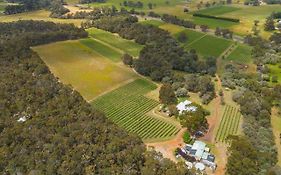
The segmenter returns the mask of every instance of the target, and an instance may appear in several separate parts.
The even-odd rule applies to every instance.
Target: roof
[[[187,100],[184,101],[180,103],[176,106],[180,114],[185,111],[192,111],[192,112],[196,111],[197,107],[193,106],[188,106],[193,103],[192,102]]]
[[[197,158],[201,159],[204,153],[206,145],[204,142],[200,141],[195,141],[192,147],[192,150],[196,150],[195,155]]]
[[[202,171],[205,169],[205,165],[202,163],[196,163],[195,166],[196,169]]]
[[[196,140],[192,146],[192,149],[198,150],[199,149],[205,150],[206,145],[207,144],[201,141]]]

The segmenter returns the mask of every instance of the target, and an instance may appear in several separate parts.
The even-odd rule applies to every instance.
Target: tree
[[[278,81],[278,76],[274,75],[272,77],[272,81],[273,83],[277,83]]]
[[[221,36],[221,29],[218,27],[216,27],[215,32],[216,37],[217,36]]]
[[[153,8],[153,4],[152,3],[148,3],[148,8],[151,9]]]
[[[226,0],[227,5],[228,4],[232,4],[232,0]]]
[[[201,131],[203,132],[207,131],[209,125],[208,124],[206,117],[207,113],[201,106],[197,106],[197,110],[195,112],[191,112],[185,113],[182,115],[180,115],[181,123],[183,127],[186,127],[189,132],[193,134],[197,132],[197,131]]]
[[[177,105],[169,105],[168,108],[169,111],[171,116],[175,116],[179,114],[178,110],[176,106]]]
[[[260,32],[261,31],[257,29],[256,25],[255,25],[252,27],[252,31],[255,36],[258,36]]]
[[[229,158],[228,156],[227,167],[226,165],[227,171],[226,169],[227,174],[232,175],[249,175],[258,174],[258,167],[259,167],[257,163],[258,155],[256,150],[255,149],[246,137],[241,136],[231,137],[231,145],[228,150],[230,154]]]
[[[176,93],[175,93],[177,97],[187,97],[188,96],[188,92],[186,88],[180,88],[178,89],[177,89]]]
[[[122,60],[125,65],[127,65],[131,66],[133,63],[133,57],[130,55],[126,53],[122,56]]]
[[[270,31],[275,30],[274,20],[271,16],[267,18],[265,23],[264,26],[264,30],[266,31]]]
[[[258,20],[254,20],[254,25],[257,26],[258,26],[258,25],[260,21]]]
[[[177,100],[177,99],[171,85],[169,84],[163,84],[160,89],[159,94],[159,98],[160,102],[167,105],[176,104]]]
[[[178,36],[178,40],[183,43],[185,43],[187,40],[188,39],[186,33],[184,32],[180,32]]]
[[[208,28],[208,26],[206,25],[200,25],[201,31],[203,32],[207,32]]]

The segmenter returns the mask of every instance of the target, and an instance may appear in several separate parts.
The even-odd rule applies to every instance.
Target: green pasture
[[[201,40],[199,39],[203,37],[207,34],[200,32],[195,31],[188,29],[183,29],[185,30],[181,31],[185,33],[187,37],[187,41],[184,43],[184,47],[187,47],[188,45],[194,43],[192,42],[196,42],[196,40]],[[178,33],[174,35],[177,39],[180,33]]]
[[[120,84],[133,79],[137,77],[137,75],[129,69],[125,68],[126,67],[122,68],[94,50],[94,47],[90,48],[81,43],[86,41],[73,41],[59,42],[51,44],[34,47],[33,50],[38,53],[41,58],[48,66],[54,75],[61,81],[65,84],[69,84],[81,94],[88,101],[105,92]],[[100,48],[96,49],[99,50]]]
[[[197,13],[199,13],[203,14],[216,16],[221,15],[235,11],[239,10],[240,8],[229,6],[214,6],[216,7],[207,8],[200,10],[197,11]]]
[[[251,55],[252,48],[250,46],[243,44],[238,44],[238,46],[230,53],[226,59],[226,60],[231,61],[233,61],[239,63],[245,63],[247,64],[252,62]]]
[[[187,46],[187,49],[194,49],[202,56],[210,56],[219,57],[233,42],[233,41],[209,35],[207,35],[205,36],[199,40],[194,42],[190,45]]]
[[[241,115],[240,111],[239,113],[239,108],[234,107],[227,105],[226,105],[224,109],[223,115],[219,125],[218,131],[217,131],[215,139],[216,141],[225,142],[225,141],[229,135],[236,135],[238,132]]]
[[[173,35],[177,34],[182,31],[186,29],[185,28],[181,26],[176,25],[168,23],[164,23],[164,24],[159,26],[159,28],[160,28],[167,31]]]
[[[143,47],[142,45],[138,44],[133,41],[127,40],[122,38],[116,34],[116,35],[109,32],[104,31],[99,29],[93,28],[91,28],[87,30],[89,34],[92,38],[96,39],[106,44],[118,49],[131,55],[135,57],[137,57],[138,56],[140,51]]]
[[[142,79],[138,79],[134,81],[110,92],[104,95],[99,97],[93,101],[92,105],[96,108],[104,112],[109,119],[129,132],[136,134],[145,140],[169,138],[177,134],[179,130],[176,126],[162,119],[151,116],[146,114],[154,108],[160,103],[152,99],[145,97],[144,95],[151,91],[156,89],[158,87],[156,85],[146,80]]]
[[[97,52],[101,55],[115,62],[119,62],[120,61],[123,54],[123,53],[108,46],[101,43],[100,42],[93,39],[83,39],[79,41],[84,45],[92,49]]]

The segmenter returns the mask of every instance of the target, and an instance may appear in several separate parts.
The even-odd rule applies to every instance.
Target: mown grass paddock
[[[87,30],[89,33],[90,37],[91,37],[111,46],[116,48],[133,56],[136,57],[138,56],[140,51],[143,47],[142,45],[138,44],[133,41],[128,40],[124,39],[117,35],[95,28],[91,28]]]
[[[188,50],[193,49],[195,49],[200,56],[204,57],[209,56],[219,57],[233,42],[232,40],[228,40],[223,38],[210,35],[206,34],[207,33],[200,32],[185,28],[184,27],[172,24],[164,23],[163,25],[159,25],[159,29],[160,28],[169,32],[177,39],[180,33],[183,32],[185,33],[187,37],[187,41],[181,44]]]
[[[138,79],[130,83],[99,97],[93,101],[92,105],[96,108],[104,112],[109,119],[129,132],[139,135],[143,140],[159,139],[163,139],[171,137],[177,134],[179,130],[176,126],[159,118],[159,119],[146,114],[154,108],[160,103],[152,99],[145,97],[144,95],[149,92],[157,88],[155,84],[143,79]]]
[[[93,48],[88,47],[84,45],[78,40],[74,41],[59,42],[51,44],[34,47],[33,50],[37,52],[43,61],[45,62],[56,77],[65,84],[69,84],[81,94],[88,101],[118,85],[123,82],[128,81],[137,77],[137,75],[128,68],[120,67],[113,62],[108,58],[100,54]]]
[[[228,61],[233,61],[239,63],[243,63],[248,64],[252,62],[252,55],[251,57],[252,48],[250,46],[243,44],[238,44],[238,46],[230,53],[226,59]]]
[[[194,49],[201,55],[205,57],[208,56],[212,56],[217,57],[221,55],[233,42],[233,41],[222,38],[214,37],[216,36],[206,35],[199,40],[193,43],[186,48],[190,49]]]
[[[216,141],[225,142],[227,137],[230,135],[234,135],[237,134],[239,128],[240,118],[242,117],[240,112],[238,108],[228,105],[226,105],[224,109],[223,115],[218,128],[215,139]]]
[[[83,39],[79,42],[86,46],[94,50],[106,58],[110,59],[111,61],[118,62],[120,61],[123,54],[122,51],[117,50],[101,43],[100,42],[95,40],[91,38],[87,39]]]
[[[218,16],[216,15],[221,15],[235,11],[239,10],[240,8],[229,6],[216,6],[214,7],[207,8],[197,11],[197,13],[199,13],[204,14]]]

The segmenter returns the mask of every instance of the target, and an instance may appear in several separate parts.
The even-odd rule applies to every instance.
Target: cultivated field
[[[247,64],[252,62],[251,55],[252,48],[250,46],[243,44],[238,44],[238,46],[230,53],[226,59],[226,60],[231,61],[233,61],[239,63],[243,63]]]
[[[99,29],[93,28],[86,30],[88,31],[90,36],[98,40],[115,48],[120,50],[121,52],[125,52],[135,57],[137,57],[138,56],[140,51],[143,47],[143,46],[138,44],[133,41],[128,40],[124,39],[117,35],[115,35],[109,32],[104,31]]]
[[[190,44],[187,48],[190,49],[195,49],[200,55],[205,56],[213,56],[217,57],[221,55],[232,43],[234,41],[224,39],[209,35],[207,35],[205,36],[199,40]]]
[[[112,47],[99,42],[98,40],[95,40],[91,38],[87,39],[84,39],[80,40],[81,43],[86,46],[94,50],[106,58],[110,59],[110,60],[115,62],[119,62],[123,54],[119,49],[116,49]]]
[[[159,26],[159,28],[166,30],[169,32],[176,38],[178,37],[179,33],[183,32],[187,35],[187,40],[183,45],[187,50],[194,49],[196,50],[198,54],[204,57],[207,56],[213,56],[217,57],[221,55],[233,42],[233,41],[218,37],[206,34],[206,33],[196,31],[189,29],[176,25],[164,23],[164,24]]]
[[[225,142],[226,138],[230,135],[234,135],[237,134],[239,126],[240,119],[241,117],[241,113],[240,113],[238,108],[227,105],[226,105],[224,109],[223,115],[215,138],[216,141]]]
[[[138,76],[130,70],[125,67],[120,67],[114,63],[104,56],[100,54],[92,48],[86,46],[82,44],[84,40],[80,41],[75,41],[57,42],[57,43],[40,46],[33,48],[39,55],[43,60],[49,67],[50,69],[63,83],[72,85],[86,100],[90,100],[120,84],[133,79]]]
[[[216,16],[221,15],[235,11],[239,10],[240,8],[228,6],[216,6],[214,7],[208,8],[200,10],[197,11],[197,13],[205,14],[210,15]]]
[[[157,139],[164,139],[176,135],[179,130],[176,126],[162,119],[150,116],[147,113],[157,106],[158,102],[152,99],[145,97],[144,95],[149,92],[157,88],[157,86],[150,82],[146,80],[142,79],[135,80],[135,81],[123,86],[104,95],[98,98],[92,103],[95,108],[99,109],[105,113],[112,121],[122,127],[129,132],[139,135],[142,139],[146,140]]]

